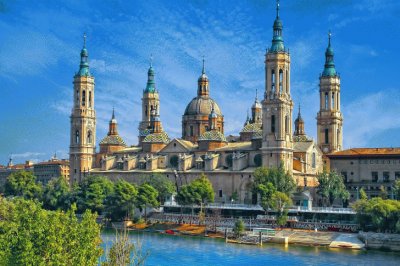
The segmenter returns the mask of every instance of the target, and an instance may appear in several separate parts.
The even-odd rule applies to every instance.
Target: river
[[[293,245],[287,246],[275,244],[265,244],[261,247],[225,243],[224,240],[198,237],[173,236],[142,232],[144,233],[131,233],[129,236],[133,242],[140,241],[144,250],[148,250],[150,254],[146,261],[146,265],[188,265],[192,266],[203,265],[281,265],[279,266],[289,265],[377,265],[381,266],[400,265],[400,254],[395,252],[348,250],[331,249],[324,247],[317,247],[297,246]],[[102,236],[103,240],[103,248],[110,247],[115,237],[114,232],[103,232]]]

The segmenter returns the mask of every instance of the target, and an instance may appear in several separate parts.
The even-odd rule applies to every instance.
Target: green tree
[[[133,217],[134,207],[136,199],[138,192],[135,186],[121,179],[119,179],[114,185],[114,189],[112,193],[108,197],[106,201],[106,209],[109,217],[113,220],[120,220],[126,217],[131,218]]]
[[[23,197],[27,199],[40,198],[42,190],[42,186],[36,182],[36,178],[31,171],[19,171],[13,173],[9,175],[5,184],[5,188],[4,192],[5,196],[16,196]]]
[[[263,208],[266,213],[268,213],[268,209],[271,207],[272,201],[272,197],[276,191],[276,189],[271,182],[269,182],[265,184],[260,184],[256,185],[255,190],[260,196],[260,200],[261,200],[260,204]]]
[[[388,198],[388,194],[386,190],[385,186],[381,185],[379,188],[379,197],[383,198],[381,199],[386,199]]]
[[[272,183],[276,190],[284,193],[290,195],[296,188],[296,184],[292,176],[285,171],[283,163],[282,162],[278,168],[272,168],[260,167],[256,169],[254,173],[255,182],[255,187],[260,184],[267,186],[268,183]]]
[[[349,192],[347,191],[343,181],[343,177],[334,171],[328,173],[327,171],[323,171],[323,172],[317,175],[317,177],[319,184],[317,189],[322,198],[328,200],[330,206],[332,206],[335,199],[347,200],[350,196]]]
[[[165,176],[167,175],[159,174],[151,174],[153,175],[146,176],[145,179],[145,183],[147,183],[153,187],[158,191],[158,201],[162,204],[164,203],[166,198],[170,196],[176,191],[173,183],[170,179]]]
[[[276,191],[272,196],[271,202],[273,208],[276,212],[276,220],[277,224],[281,226],[285,224],[286,224],[287,219],[288,209],[292,204],[292,202],[288,195],[282,192]]]
[[[361,188],[359,192],[360,196],[360,199],[363,200],[368,200],[368,197],[364,189],[365,188]]]
[[[75,195],[78,208],[79,211],[82,212],[88,209],[101,215],[106,206],[106,200],[113,192],[113,183],[105,177],[101,176],[88,176],[81,182],[77,191],[75,189],[74,195]]]
[[[192,181],[189,185],[192,189],[193,193],[195,195],[194,199],[196,204],[203,204],[211,202],[214,202],[214,191],[211,183],[207,177],[203,172],[200,177]]]
[[[394,192],[394,196],[395,196],[397,200],[400,200],[400,179],[399,179],[397,180],[396,180],[393,188]]]
[[[147,207],[158,207],[159,203],[157,199],[158,198],[158,194],[157,190],[150,185],[146,183],[143,183],[138,189],[138,193],[136,203],[142,213],[143,209],[145,213],[145,220],[147,220]]]
[[[245,230],[245,226],[243,221],[240,217],[240,219],[236,220],[235,225],[234,223],[233,231],[236,238],[239,238],[244,231]]]
[[[29,200],[19,198],[11,200],[0,198],[0,251],[1,265],[96,265],[99,257],[102,252],[100,245],[101,241],[100,234],[100,227],[96,222],[96,215],[86,211],[79,222],[75,213],[75,206],[67,212],[44,210],[39,203]]]
[[[68,183],[63,176],[58,178],[50,180],[45,187],[43,193],[42,197],[43,207],[46,209],[53,210],[60,209],[65,211],[70,208],[71,204],[71,190]]]

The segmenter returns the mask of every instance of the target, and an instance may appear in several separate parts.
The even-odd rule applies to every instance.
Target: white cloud
[[[25,153],[12,154],[12,158],[30,158],[37,157],[43,155],[44,155],[44,153],[36,152],[23,152]]]

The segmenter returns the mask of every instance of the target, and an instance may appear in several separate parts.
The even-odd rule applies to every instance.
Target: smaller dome
[[[100,145],[117,145],[126,146],[126,144],[122,138],[118,135],[107,135],[102,141],[101,139]]]
[[[262,124],[260,123],[251,123],[253,124],[247,123],[249,124],[245,125],[241,132],[254,132],[252,133],[262,131]]]
[[[81,56],[86,56],[87,57],[88,56],[88,52],[86,48],[83,48],[81,51]]]
[[[275,28],[283,28],[283,24],[279,17],[275,19],[273,26]]]
[[[261,104],[257,99],[252,106],[253,109],[262,109],[262,105]]]
[[[199,137],[199,141],[212,141],[227,142],[227,141],[224,135],[220,132],[216,130],[210,130],[212,131],[207,131],[205,132]]]
[[[193,98],[189,104],[187,106],[185,110],[184,115],[207,115],[207,116],[211,113],[213,105],[214,107],[214,111],[218,116],[222,116],[222,114],[219,107],[215,101],[211,98],[207,96],[200,96]]]
[[[200,77],[199,76],[198,81],[208,81],[208,76],[204,73],[202,73]]]
[[[166,132],[162,132],[160,133],[156,133],[150,134],[145,137],[143,141],[145,143],[162,143],[166,144],[170,142],[170,139]]]

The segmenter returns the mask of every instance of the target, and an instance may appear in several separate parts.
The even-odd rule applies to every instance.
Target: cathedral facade
[[[138,145],[128,146],[118,132],[118,124],[113,110],[110,121],[108,134],[99,143],[100,151],[95,153],[96,120],[94,102],[94,78],[89,71],[88,54],[85,45],[82,50],[80,68],[74,77],[74,104],[71,115],[70,166],[70,178],[72,182],[79,182],[87,175],[104,175],[113,180],[122,178],[130,182],[141,183],[145,174],[162,173],[172,180],[177,187],[186,184],[204,172],[213,184],[216,201],[223,202],[229,201],[233,194],[238,195],[240,203],[252,203],[251,185],[254,179],[254,170],[259,166],[278,167],[282,162],[286,171],[290,173],[300,187],[313,187],[316,183],[316,175],[322,171],[324,153],[342,150],[342,125],[343,119],[340,109],[340,78],[335,69],[330,37],[325,56],[325,65],[320,78],[320,110],[317,115],[318,135],[317,143],[306,135],[304,122],[299,108],[296,119],[293,123],[294,102],[291,97],[290,79],[291,65],[290,55],[284,44],[283,35],[283,24],[279,14],[279,6],[277,6],[276,18],[273,24],[273,36],[271,46],[267,49],[265,57],[265,87],[260,100],[257,93],[253,104],[242,129],[237,136],[225,137],[224,132],[224,117],[222,111],[215,100],[211,98],[212,83],[207,76],[204,62],[197,84],[197,95],[188,104],[182,115],[182,138],[171,139],[163,128],[161,121],[160,105],[162,101],[157,88],[155,70],[151,64],[148,73],[148,80],[142,95],[142,120],[138,126]]]

